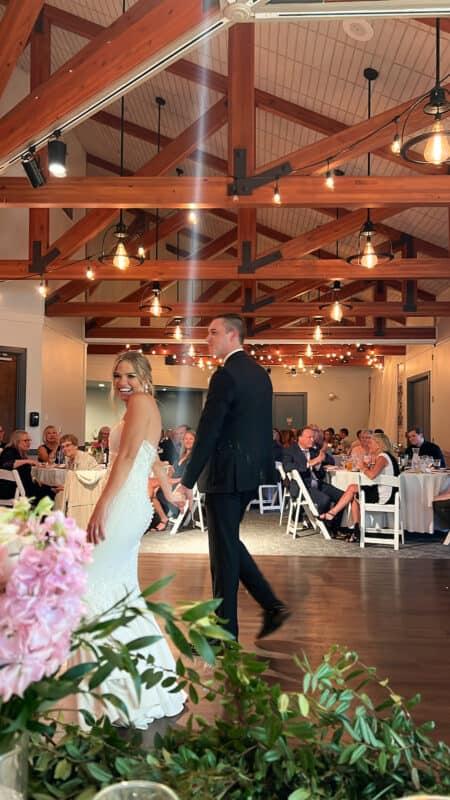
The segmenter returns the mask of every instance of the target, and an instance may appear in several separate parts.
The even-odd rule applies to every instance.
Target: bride
[[[148,479],[153,470],[169,502],[181,505],[173,493],[165,471],[156,453],[161,429],[161,419],[152,391],[151,367],[146,357],[136,351],[126,351],[116,358],[113,374],[113,390],[126,405],[126,412],[121,422],[110,433],[110,464],[105,485],[87,526],[88,540],[95,545],[88,576],[88,589],[85,598],[90,613],[96,615],[107,610],[128,592],[136,606],[135,598],[140,594],[137,574],[138,554],[141,537],[148,527],[153,513],[153,508],[148,496]],[[133,727],[144,728],[158,718],[177,715],[182,710],[186,697],[182,691],[171,694],[159,684],[148,689],[142,687],[140,703],[138,702],[132,679],[128,674],[114,671],[101,686],[103,693],[109,692],[119,697],[127,706]],[[175,673],[175,663],[168,646],[152,614],[147,609],[144,617],[138,617],[128,626],[115,631],[114,638],[126,642],[143,636],[160,635],[161,639],[151,647],[155,668],[161,668],[166,675]],[[116,708],[106,703],[107,713],[114,722],[127,725],[130,721]],[[106,707],[100,707],[90,698],[88,710],[96,716],[104,715]]]

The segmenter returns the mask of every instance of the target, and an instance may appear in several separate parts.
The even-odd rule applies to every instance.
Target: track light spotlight
[[[22,158],[22,165],[27,176],[33,188],[38,188],[46,184],[45,177],[40,167],[38,155],[36,156],[34,147],[30,147],[29,149]]]
[[[59,178],[66,177],[66,154],[67,150],[66,145],[61,138],[61,131],[55,131],[54,136],[55,137],[48,142],[48,168],[50,173],[54,176]]]

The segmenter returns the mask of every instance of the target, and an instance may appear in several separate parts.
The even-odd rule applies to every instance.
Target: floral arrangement
[[[90,562],[92,545],[86,543],[86,533],[60,511],[52,512],[52,501],[45,497],[33,511],[27,498],[20,498],[12,508],[0,508],[0,701],[0,744],[8,746],[12,734],[24,728],[35,710],[36,703],[27,703],[24,696],[28,687],[55,673],[68,657],[73,633],[84,613],[82,598],[86,584],[85,566]]]

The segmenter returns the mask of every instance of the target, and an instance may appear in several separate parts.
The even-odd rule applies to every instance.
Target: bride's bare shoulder
[[[142,392],[138,392],[133,394],[128,401],[127,414],[142,413],[150,413],[158,407],[155,400],[151,394]]]

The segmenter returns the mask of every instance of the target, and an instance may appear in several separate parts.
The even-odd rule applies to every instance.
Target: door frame
[[[276,398],[284,396],[293,397],[297,397],[302,396],[304,399],[305,419],[308,420],[308,392],[280,392],[273,392],[273,418],[275,423],[275,406]]]
[[[424,435],[426,439],[430,439],[431,435],[431,371],[427,371],[419,374],[407,377],[407,421],[407,431],[418,422],[416,421],[410,421],[410,398],[412,394],[412,388],[414,384],[425,379],[427,380],[428,386],[428,400],[427,404],[428,408],[428,421],[427,419],[428,430],[426,430],[424,424]]]
[[[26,401],[26,386],[27,364],[27,350],[23,348],[18,348],[10,346],[4,347],[0,346],[0,355],[4,354],[5,356],[12,355],[16,356],[16,416],[15,429],[23,429],[26,427],[25,423]]]

